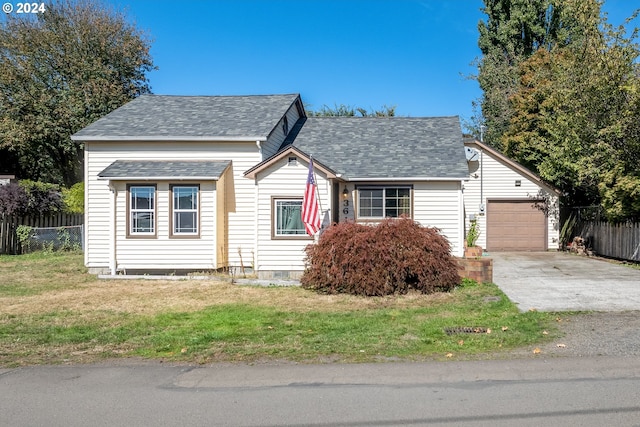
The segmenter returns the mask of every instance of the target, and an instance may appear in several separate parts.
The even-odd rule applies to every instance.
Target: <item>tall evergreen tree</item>
[[[483,55],[478,59],[478,73],[477,77],[483,95],[480,101],[481,117],[476,118],[476,125],[484,124],[486,128],[485,141],[501,150],[500,138],[506,131],[513,113],[509,100],[519,87],[519,65],[541,47],[548,47],[556,43],[560,21],[561,2],[554,0],[485,0],[484,12],[487,16],[486,22],[480,21],[478,25],[479,35],[478,44]]]

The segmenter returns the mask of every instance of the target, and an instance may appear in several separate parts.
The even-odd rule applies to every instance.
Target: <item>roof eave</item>
[[[463,144],[474,144],[486,152],[487,152],[500,160],[504,163],[513,168],[534,182],[544,187],[554,193],[558,196],[562,196],[562,191],[551,184],[545,182],[542,178],[532,171],[489,146],[476,139],[466,140]]]
[[[216,181],[220,179],[220,176],[224,174],[224,173],[219,176],[146,176],[142,177],[138,176],[98,176],[97,180],[112,181],[164,181],[168,180],[175,181]]]
[[[308,162],[311,156],[291,144],[288,148],[283,149],[257,165],[243,173],[245,177],[251,179],[256,179],[257,174],[271,166],[281,159],[290,154],[293,153],[297,156],[299,156]],[[341,176],[331,169],[327,167],[318,160],[314,158],[314,168],[324,173],[328,179],[337,179],[342,180]]]
[[[470,179],[467,177],[351,177],[349,178],[343,178],[346,180],[352,182],[358,181],[363,182],[388,182],[411,181],[467,181]]]
[[[72,135],[71,138],[73,141],[84,142],[93,142],[98,141],[107,142],[138,141],[153,142],[157,141],[164,142],[197,142],[201,141],[206,142],[248,142],[255,143],[256,141],[265,142],[268,138],[264,136],[178,136],[164,136],[160,137],[156,136],[112,136],[108,137],[102,136],[92,136]]]

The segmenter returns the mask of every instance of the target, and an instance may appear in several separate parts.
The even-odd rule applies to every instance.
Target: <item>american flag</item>
[[[301,213],[303,222],[307,233],[312,236],[318,232],[321,226],[319,208],[318,202],[316,196],[316,184],[314,176],[313,160],[310,158],[308,175],[306,184],[306,188],[303,200]]]

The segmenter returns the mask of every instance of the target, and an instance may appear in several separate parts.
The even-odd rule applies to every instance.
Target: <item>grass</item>
[[[102,359],[128,357],[191,363],[208,363],[220,361],[371,362],[377,361],[488,358],[521,347],[533,347],[554,338],[556,315],[537,312],[521,313],[495,285],[467,282],[450,293],[429,295],[414,294],[373,298],[344,295],[320,295],[298,287],[274,287],[240,286],[221,281],[197,281],[99,280],[87,273],[82,265],[82,255],[74,253],[38,253],[28,255],[0,257],[0,366],[94,362]],[[446,327],[479,327],[491,329],[491,333],[479,333],[446,335]]]

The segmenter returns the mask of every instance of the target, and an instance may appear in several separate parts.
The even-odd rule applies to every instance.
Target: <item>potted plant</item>
[[[476,243],[479,236],[480,232],[477,222],[477,220],[472,220],[471,224],[466,237],[465,252],[465,257],[467,258],[480,257],[482,254],[482,249],[480,246],[476,246]]]

